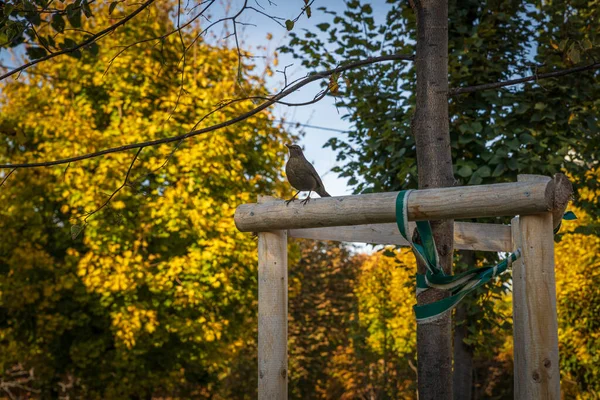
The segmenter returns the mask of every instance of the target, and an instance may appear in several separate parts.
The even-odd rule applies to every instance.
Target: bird
[[[305,205],[310,199],[310,194],[314,191],[321,197],[332,197],[327,192],[320,177],[314,167],[305,157],[300,146],[293,144],[286,144],[289,150],[290,156],[285,167],[287,178],[292,187],[297,190],[296,194],[290,199],[286,201],[286,205],[293,201],[301,191],[309,191],[308,197],[301,202]]]

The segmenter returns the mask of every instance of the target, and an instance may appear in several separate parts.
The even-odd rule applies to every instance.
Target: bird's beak
[[[284,145],[289,148],[291,147],[291,145],[287,144]]]

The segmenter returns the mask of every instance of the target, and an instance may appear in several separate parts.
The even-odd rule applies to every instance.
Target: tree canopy
[[[589,187],[598,188],[598,182],[585,172],[598,166],[598,155],[600,123],[598,119],[598,69],[499,89],[460,93],[461,88],[506,81],[521,76],[542,74],[550,71],[595,63],[600,57],[598,42],[599,10],[585,2],[507,2],[449,1],[449,43],[450,129],[455,175],[461,184],[476,184],[515,180],[517,172],[550,175],[563,170],[569,171],[578,188]],[[341,79],[337,106],[349,110],[345,117],[353,126],[346,139],[333,139],[328,143],[338,154],[340,176],[348,177],[358,192],[394,190],[416,186],[416,149],[410,126],[415,100],[415,71],[411,64],[378,64],[368,69],[347,71]],[[290,45],[282,50],[295,54],[307,68],[328,68],[349,59],[381,54],[409,53],[413,51],[416,32],[414,14],[407,2],[391,1],[385,20],[377,20],[369,2],[354,0],[347,2],[347,11],[339,14],[331,11],[331,23],[319,24],[322,34],[313,32],[291,33]],[[589,210],[596,209],[595,204],[586,204]]]
[[[258,194],[286,195],[281,173],[286,151],[283,143],[296,138],[276,124],[267,108],[306,84],[320,79],[324,85],[311,104],[331,93],[353,126],[346,138],[328,142],[342,164],[335,170],[359,192],[400,190],[417,186],[416,145],[410,127],[415,105],[415,70],[411,62],[417,32],[414,14],[407,2],[389,1],[389,12],[381,22],[368,1],[350,0],[344,13],[315,8],[312,1],[298,2],[298,18],[283,20],[246,2],[235,13],[211,21],[207,13],[216,1],[198,2],[183,14],[181,2],[114,2],[25,0],[0,4],[0,55],[11,49],[22,65],[7,69],[0,79],[0,205],[0,391],[42,398],[65,396],[88,398],[253,398],[256,387],[256,243],[234,227],[233,213],[237,204],[253,202]],[[449,1],[450,134],[457,185],[514,181],[518,173],[553,174],[563,170],[575,183],[578,220],[557,235],[556,258],[562,379],[566,395],[587,398],[599,393],[597,295],[600,216],[598,212],[600,125],[599,49],[600,9],[583,2]],[[405,251],[357,255],[341,244],[302,242],[290,244],[290,394],[292,398],[414,398],[416,394],[416,338],[412,315],[414,259]],[[511,397],[512,343],[510,332],[510,281],[506,276],[466,303],[466,334],[459,339],[469,347],[475,363],[473,397]],[[295,54],[312,73],[271,96],[251,54],[239,46],[237,32],[243,11],[271,19],[291,33],[290,43],[281,50]],[[317,25],[320,32],[300,30],[298,20],[318,12],[331,20]],[[225,23],[230,46],[205,40],[206,31]],[[477,263],[494,257],[477,253]],[[510,80],[528,76],[519,86]]]
[[[281,170],[288,133],[275,126],[269,113],[262,113],[240,124],[186,142],[131,151],[57,167],[18,170],[0,190],[1,213],[0,268],[0,376],[18,364],[35,370],[34,388],[46,396],[53,394],[81,395],[87,398],[122,398],[177,391],[178,395],[201,396],[211,393],[231,367],[237,353],[252,339],[251,328],[255,322],[256,246],[252,238],[237,231],[232,220],[236,204],[250,202],[258,193],[282,191]],[[194,124],[213,124],[254,107],[251,101],[239,102],[222,111],[205,117],[220,99],[263,92],[263,79],[245,71],[243,86],[239,84],[236,51],[202,44],[194,48],[181,73],[180,40],[176,35],[166,38],[160,47],[133,47],[116,58],[106,73],[106,66],[119,44],[174,28],[167,8],[148,8],[148,16],[106,37],[98,53],[83,52],[79,58],[63,57],[33,67],[22,80],[5,82],[2,88],[2,127],[0,159],[14,161],[89,152],[108,146],[164,137],[189,130]],[[108,4],[95,6],[95,18],[83,24],[88,30],[104,23]]]

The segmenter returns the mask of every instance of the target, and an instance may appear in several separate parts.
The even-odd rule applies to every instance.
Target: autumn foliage
[[[254,201],[259,194],[286,195],[281,173],[290,135],[274,123],[271,114],[264,112],[234,125],[181,142],[123,152],[57,167],[16,170],[0,188],[0,398],[9,391],[25,398],[59,398],[111,399],[178,398],[251,399],[256,397],[257,255],[255,238],[236,230],[232,216],[237,205]],[[118,46],[174,29],[168,6],[148,8],[148,15],[104,38],[101,46],[35,66],[19,78],[2,82],[0,101],[0,163],[56,159],[136,142],[169,137],[225,121],[255,107],[251,101],[240,101],[211,113],[224,99],[266,94],[265,83],[246,58],[242,66],[243,80],[238,80],[238,54],[234,49],[212,45],[201,40],[181,59],[181,42],[192,43],[199,31],[165,37],[158,45],[144,43],[125,49]],[[414,258],[408,250],[390,250],[361,254],[340,244],[302,241],[290,243],[290,398],[301,399],[416,399],[416,365],[414,306]],[[600,392],[600,238],[598,217],[577,208],[578,221],[565,223],[556,243],[556,268],[562,386],[567,398],[595,398]],[[479,297],[474,304],[481,309],[466,340],[475,350],[475,392],[479,398],[510,398],[512,391],[512,348],[510,292]],[[87,28],[106,22],[120,7],[99,4]],[[598,194],[580,187],[578,196],[589,204],[596,201]],[[84,34],[76,30],[69,33],[74,41]],[[496,287],[510,287],[508,277]],[[600,179],[593,170],[586,179]]]
[[[236,231],[232,216],[237,204],[254,201],[258,193],[277,193],[281,187],[281,171],[288,134],[275,126],[269,113],[262,113],[239,124],[186,141],[142,150],[132,166],[136,150],[52,168],[17,170],[0,190],[0,374],[9,380],[7,373],[17,363],[36,372],[32,387],[43,394],[80,396],[89,399],[113,399],[173,393],[183,396],[208,396],[218,388],[223,377],[227,376],[238,353],[253,339],[252,328],[256,319],[256,244],[250,236]],[[252,108],[254,103],[244,100],[206,117],[222,100],[265,92],[261,78],[248,72],[241,85],[237,78],[237,52],[200,43],[184,63],[180,58],[180,39],[174,34],[157,45],[132,46],[113,60],[120,44],[160,35],[174,26],[165,9],[150,8],[149,15],[105,38],[98,56],[84,51],[80,58],[63,57],[36,67],[18,80],[11,80],[2,85],[0,160],[15,162],[60,158],[120,145],[185,133],[197,123],[202,127],[224,121]],[[98,9],[93,23],[102,24],[106,10]],[[123,184],[131,164],[126,185],[107,203],[111,194]],[[183,37],[189,44],[195,37]]]

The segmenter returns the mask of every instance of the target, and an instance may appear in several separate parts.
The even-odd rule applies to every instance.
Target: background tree
[[[2,376],[18,377],[45,396],[59,392],[90,397],[165,394],[191,396],[244,396],[243,383],[234,392],[224,387],[252,369],[240,362],[253,350],[254,245],[234,231],[231,221],[232,208],[216,208],[220,204],[252,201],[257,193],[278,191],[282,149],[272,140],[287,137],[259,112],[282,97],[269,98],[259,106],[239,98],[266,99],[262,80],[243,71],[254,66],[237,43],[238,17],[245,12],[262,13],[245,2],[233,15],[216,20],[201,31],[197,23],[215,1],[201,3],[183,17],[181,3],[115,2],[95,8],[78,0],[53,7],[52,2],[28,1],[0,5],[0,48],[26,45],[24,64],[3,74],[2,167],[3,231],[8,239],[0,247],[0,337],[6,352],[2,354]],[[505,2],[450,4],[450,129],[455,173],[464,184],[513,179],[517,171],[549,174],[565,167],[581,189],[587,185],[592,192],[579,191],[579,202],[591,215],[576,233],[593,234],[597,183],[597,143],[597,97],[594,71],[541,82],[544,71],[580,65],[579,72],[597,67],[598,11],[578,1],[537,4]],[[344,64],[341,69],[310,76],[301,82],[331,77],[316,101],[329,91],[339,96],[357,127],[346,142],[332,142],[358,190],[395,190],[415,184],[416,141],[408,128],[414,102],[413,70],[395,62],[356,73],[347,61],[382,53],[394,55],[362,62],[404,59],[397,52],[412,53],[415,35],[414,12],[404,3],[392,4],[385,26],[376,25],[369,4],[351,0],[344,16],[332,16],[334,25],[319,25],[332,39],[325,45],[312,31],[291,41],[308,52],[307,66]],[[406,363],[393,355],[411,353],[394,347],[393,311],[402,307],[379,295],[397,271],[378,267],[367,285],[360,274],[355,283],[359,319],[321,342],[314,338],[301,343],[312,350],[297,369],[316,378],[320,393],[389,396],[410,392]],[[490,331],[497,343],[505,327],[498,317],[505,308],[500,282],[492,297],[467,309],[472,318],[461,341],[470,345],[465,357],[484,360],[487,371],[505,369],[510,361],[504,350],[488,355],[476,339]],[[562,348],[583,353],[581,359],[569,359],[567,379],[578,379],[574,392],[592,390],[595,373],[582,340],[573,340]],[[211,27],[231,21],[233,51],[195,45]],[[63,158],[83,154],[90,160],[53,169],[13,169],[6,166],[21,162]],[[352,343],[336,350],[333,364],[326,372],[316,373],[305,369],[324,365],[315,352],[340,342],[343,329],[352,331]],[[491,80],[504,80],[529,72],[540,78],[536,85],[481,92]],[[502,395],[503,374],[481,374],[481,367],[476,375],[477,394]],[[561,326],[573,339],[571,325],[594,334],[595,325],[579,325],[572,315]],[[279,22],[291,31],[300,15],[311,16],[311,2],[304,2],[297,19]],[[97,160],[89,154],[112,147],[113,156]],[[334,290],[313,300],[327,304],[335,299]],[[198,126],[213,130],[220,124],[225,128],[207,136],[196,130]],[[135,144],[150,140],[174,140],[173,145]],[[314,315],[316,337],[326,312]],[[27,366],[39,368],[38,380],[30,381]],[[219,93],[235,99],[214,106]],[[20,83],[4,79],[27,70]],[[192,131],[198,137],[189,148],[184,141]],[[585,299],[593,309],[595,293],[586,291]],[[245,120],[250,124],[234,129],[228,125]],[[118,145],[135,146],[128,154]],[[582,265],[596,265],[591,256]]]
[[[0,336],[2,341],[0,375],[19,363],[27,370],[34,368],[36,379],[32,384],[44,396],[68,395],[92,398],[146,397],[156,394],[203,397],[215,392],[240,351],[253,339],[251,327],[255,325],[256,245],[251,238],[238,232],[233,223],[234,205],[252,201],[258,193],[276,193],[282,188],[280,174],[289,135],[274,125],[268,112],[240,124],[177,146],[165,145],[60,167],[17,171],[0,192],[1,203],[0,278]],[[222,98],[263,92],[263,80],[245,71],[243,85],[238,81],[237,52],[200,43],[181,67],[181,40],[188,42],[195,36],[168,36],[159,47],[135,46],[115,59],[107,73],[105,68],[119,45],[174,29],[169,7],[148,9],[148,16],[107,37],[98,54],[83,52],[79,58],[59,58],[29,70],[24,80],[7,82],[2,86],[2,160],[18,161],[93,151],[108,146],[164,137],[188,130]],[[205,118],[200,125],[213,124],[254,107],[248,100]],[[107,5],[99,5],[86,30],[105,22]]]
[[[576,184],[576,190],[599,187],[597,179],[586,172],[598,164],[597,84],[598,72],[591,71],[504,89],[482,90],[478,85],[506,81],[514,77],[568,68],[574,65],[595,65],[598,58],[597,35],[600,26],[598,10],[590,8],[586,2],[553,2],[544,4],[516,2],[457,2],[449,1],[449,49],[450,115],[450,134],[455,173],[460,184],[476,184],[515,180],[517,172],[550,175],[562,170],[569,171]],[[415,134],[409,128],[415,104],[415,67],[395,64],[374,66],[367,70],[346,72],[337,100],[338,106],[349,110],[345,117],[354,125],[345,139],[333,139],[328,143],[338,154],[340,176],[348,177],[358,192],[399,190],[417,186]],[[350,57],[411,51],[417,38],[414,14],[406,2],[391,2],[385,21],[377,23],[369,2],[347,1],[347,10],[341,14],[330,11],[332,21],[318,26],[329,39],[324,41],[309,31],[303,35],[292,33],[289,47],[282,51],[293,51],[308,68],[331,67]],[[461,323],[456,329],[458,344],[467,340],[472,344],[456,354],[455,369],[472,365],[480,343],[469,338],[469,327]],[[472,302],[459,307],[459,316],[467,315],[475,326],[483,316],[493,322],[498,316],[493,307],[482,307]],[[455,379],[455,397],[463,399],[471,397],[473,373],[466,371]],[[578,205],[597,214],[597,200],[577,196]],[[498,286],[494,293],[501,296],[502,288]],[[472,91],[459,88],[474,87]],[[480,331],[473,325],[471,331]]]
[[[415,266],[413,256],[407,251],[400,253],[388,251],[386,257],[380,252],[369,255],[351,253],[344,244],[325,242],[299,241],[299,254],[295,253],[293,257],[299,259],[290,269],[290,398],[305,399],[311,398],[334,399],[374,398],[381,399],[414,398],[416,391],[416,371],[403,361],[415,358],[416,331],[411,318],[406,317],[412,313],[414,287],[408,283]]]

